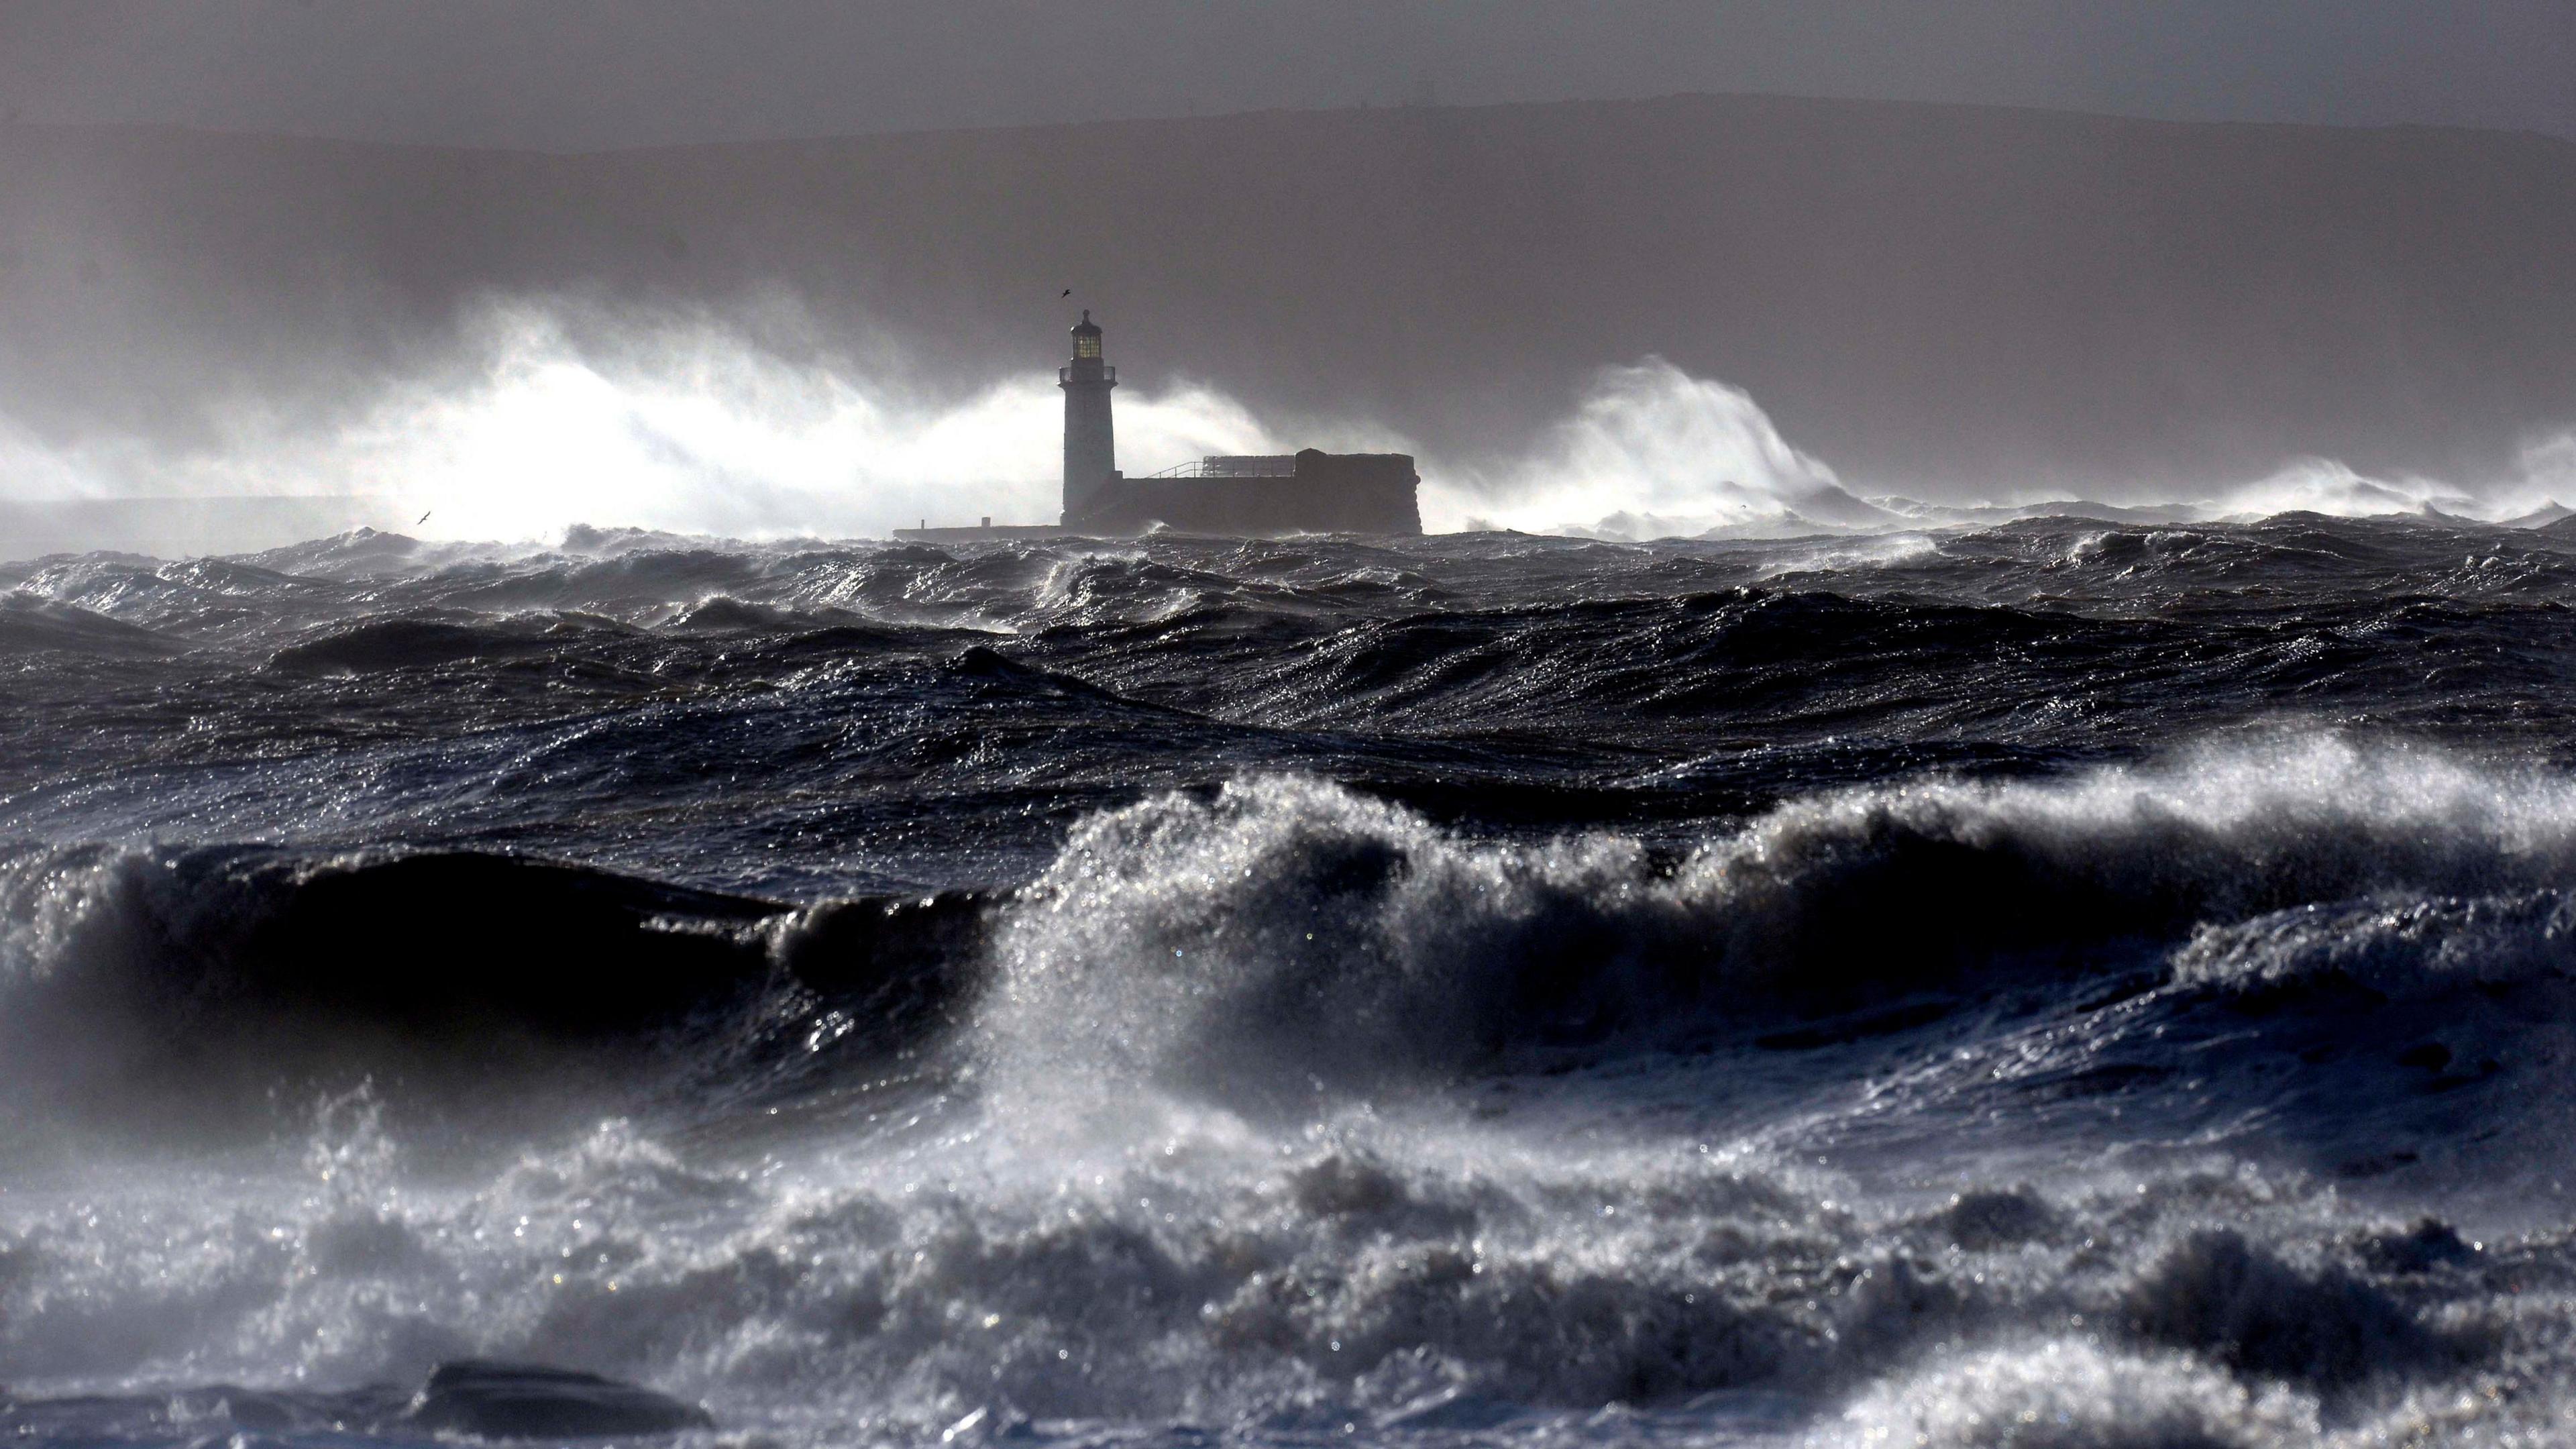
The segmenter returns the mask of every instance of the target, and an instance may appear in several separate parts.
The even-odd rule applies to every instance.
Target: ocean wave
[[[2329,981],[2349,983],[2390,999],[2417,1000],[2470,988],[2490,991],[2536,983],[2576,983],[2576,896],[2565,890],[2525,889],[2492,894],[2309,904],[2223,925],[2204,925],[2174,957],[2176,980],[2252,992]]]
[[[2441,753],[2323,736],[2202,750],[2158,764],[2023,781],[1920,780],[1801,798],[1678,854],[1601,832],[1530,844],[1478,842],[1332,784],[1289,776],[1241,780],[1209,797],[1165,796],[1085,822],[1001,924],[990,1052],[1035,1080],[1110,1072],[1237,1096],[1436,1077],[1565,1044],[1675,1046],[1705,1032],[1864,1009],[1931,993],[1985,994],[2007,986],[2064,987],[2143,967],[2189,982],[2254,980],[2297,944],[2286,911],[2332,939],[2315,950],[2370,953],[2331,921],[2370,925],[2396,903],[2550,890],[2576,876],[2576,785],[2555,776],[2482,767]],[[2480,929],[2515,935],[2554,961],[2563,932],[2556,906],[2469,909]],[[2270,938],[2265,966],[2249,967],[2250,933]]]
[[[1911,525],[1901,541],[1618,544],[1495,534],[1411,540],[753,544],[601,530],[510,548],[355,536],[245,560],[58,558],[0,570],[46,623],[148,629],[167,658],[7,646],[0,845],[0,1437],[254,1438],[288,1391],[326,1396],[479,1354],[591,1369],[702,1400],[745,1442],[1441,1442],[2080,1443],[2547,1442],[2565,1418],[2576,1266],[2564,1229],[2566,1065],[2576,1053],[2576,787],[2567,721],[2576,561],[2563,536],[2430,518],[2197,523],[2113,515]]]
[[[800,908],[566,864],[478,853],[365,853],[316,857],[258,847],[141,850],[77,847],[19,850],[0,864],[0,1027],[10,1088],[30,1115],[268,1122],[279,1105],[376,1079],[399,1098],[507,1099],[551,1083],[573,1098],[613,1103],[681,1080],[740,1094],[859,1059],[916,1048],[943,1032],[974,986],[984,905],[972,896],[828,901]]]
[[[1913,1033],[1978,1002],[2063,1014],[2157,986],[2184,1008],[2209,992],[2249,1009],[2333,985],[2439,1009],[2355,1034],[2434,1036],[2456,1072],[2531,1057],[2539,1034],[2576,1026],[2576,782],[2429,750],[2310,735],[2200,748],[2155,763],[2009,781],[1927,777],[1802,796],[1690,841],[1583,830],[1544,840],[1482,838],[1311,776],[1250,776],[1211,792],[1166,794],[1081,819],[1037,879],[1011,892],[795,905],[546,861],[483,853],[19,846],[0,867],[0,985],[15,1032],[77,1017],[128,1049],[80,1047],[57,1089],[95,1069],[172,1081],[219,1060],[248,1075],[343,1077],[392,1049],[456,1065],[518,1048],[631,1046],[697,1023],[734,1022],[756,1045],[704,1059],[756,1077],[771,1072],[785,1039],[835,1011],[878,1048],[942,1039],[974,999],[968,1051],[1001,1097],[1149,1083],[1237,1105],[1288,1102],[1657,1050],[1796,1050]],[[1088,718],[1187,721],[990,652],[973,649],[923,676],[947,689],[1053,701]]]
[[[21,591],[0,592],[0,652],[55,650],[98,655],[154,656],[172,653],[183,647],[149,630],[86,609],[39,598]]]
[[[271,667],[286,672],[349,674],[557,654],[567,641],[562,634],[581,630],[548,629],[542,622],[523,622],[515,626],[483,622],[463,623],[440,619],[396,618],[372,620],[278,650],[270,659]]]
[[[2373,1259],[2369,1221],[2297,1183],[2185,1172],[2044,1201],[2062,1233],[1960,1246],[1937,1214],[1860,1210],[1780,1164],[1661,1150],[1597,1153],[1448,1127],[1446,1154],[1361,1118],[1301,1142],[1196,1134],[1091,1161],[986,1154],[972,1133],[893,1160],[791,1159],[751,1173],[694,1166],[620,1122],[503,1167],[463,1191],[408,1188],[363,1108],[318,1134],[305,1185],[241,1232],[153,1194],[0,1234],[0,1372],[50,1391],[176,1372],[199,1382],[291,1349],[320,1383],[413,1378],[440,1359],[483,1354],[579,1366],[707,1401],[723,1423],[917,1441],[966,1416],[1198,1423],[1286,1434],[1360,1421],[1381,1429],[1476,1429],[1535,1410],[1688,1409],[1706,1395],[1773,1394],[1862,1430],[1900,1425],[1963,1445],[2037,1407],[2061,1443],[2267,1443],[2263,1430],[2383,1412],[2410,1392],[2488,1373],[2533,1410],[2565,1397],[2544,1380],[2566,1309],[2567,1243],[2545,1236],[2427,1272]],[[2084,1438],[2082,1428],[2166,1426],[2166,1437]],[[2535,1288],[2502,1312],[2491,1270]]]
[[[2173,1354],[2142,1354],[2059,1340],[1953,1356],[1870,1393],[1831,1433],[1814,1435],[1812,1442],[1918,1446],[1922,1449],[1976,1449],[2003,1444],[2038,1449],[2282,1449],[2323,1442],[2315,1403],[2281,1386],[2249,1385],[2216,1368]]]

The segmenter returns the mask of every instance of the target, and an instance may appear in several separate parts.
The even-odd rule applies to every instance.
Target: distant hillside
[[[1098,309],[1131,383],[1192,375],[1273,413],[1376,417],[1439,452],[1507,451],[1565,410],[1590,368],[1654,353],[1749,389],[1794,440],[1859,486],[1964,491],[2041,482],[2081,488],[2256,475],[2296,452],[2460,477],[2496,465],[2527,428],[2576,422],[2576,144],[2509,133],[2153,123],[2047,112],[1749,97],[1683,97],[1652,101],[1302,113],[551,156],[133,130],[0,129],[0,408],[51,432],[181,425],[191,401],[226,388],[319,407],[374,372],[433,366],[457,300],[480,290],[576,290],[610,299],[729,308],[766,285],[801,295],[832,341],[882,324],[927,350],[942,385],[1051,366],[1062,343],[1064,285]]]

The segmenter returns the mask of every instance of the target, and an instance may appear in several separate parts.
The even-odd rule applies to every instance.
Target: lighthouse
[[[1103,357],[1102,330],[1086,309],[1071,330],[1072,356],[1057,372],[1064,396],[1062,513],[1058,525],[994,524],[988,515],[975,527],[932,526],[894,530],[898,540],[934,544],[1086,537],[1134,537],[1163,532],[1219,537],[1281,537],[1305,532],[1417,536],[1423,531],[1416,496],[1420,481],[1413,456],[1399,453],[1331,454],[1310,447],[1290,454],[1204,456],[1140,478],[1125,477],[1117,468],[1111,403],[1117,375]]]
[[[1063,515],[1067,524],[1091,512],[1097,496],[1116,468],[1111,393],[1116,385],[1115,369],[1103,363],[1102,329],[1090,319],[1087,308],[1071,330],[1072,354],[1069,364],[1059,369],[1059,385],[1064,394],[1063,471]]]

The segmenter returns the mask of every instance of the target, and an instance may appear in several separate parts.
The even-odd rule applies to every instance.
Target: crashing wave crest
[[[2105,769],[2058,781],[1921,781],[1802,798],[1676,857],[1616,834],[1575,835],[1540,844],[1478,842],[1336,785],[1293,776],[1242,780],[1207,798],[1169,795],[1086,821],[1001,926],[990,1052],[1030,1080],[1112,1074],[1257,1095],[1455,1070],[1533,1047],[1624,1038],[1650,1043],[1746,1021],[1853,1010],[1917,994],[2020,981],[2043,983],[2180,956],[2185,980],[2246,985],[2300,968],[2301,934],[2276,913],[2404,909],[2464,912],[2555,963],[2566,912],[2494,901],[2576,878],[2576,785],[2424,751],[2325,736],[2205,750],[2154,766]],[[2431,899],[2490,903],[2426,908]]]

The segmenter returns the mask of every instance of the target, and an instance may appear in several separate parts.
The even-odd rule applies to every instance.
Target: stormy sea
[[[2576,1414],[2576,1120],[2576,530],[2294,514],[2219,524],[2057,517],[1855,537],[1633,544],[1480,532],[1398,540],[747,543],[581,528],[543,547],[434,543],[369,530],[238,557],[52,556],[0,570],[0,1433],[29,1445],[355,1445],[578,1431],[721,1445],[2241,1445],[2558,1443]]]

